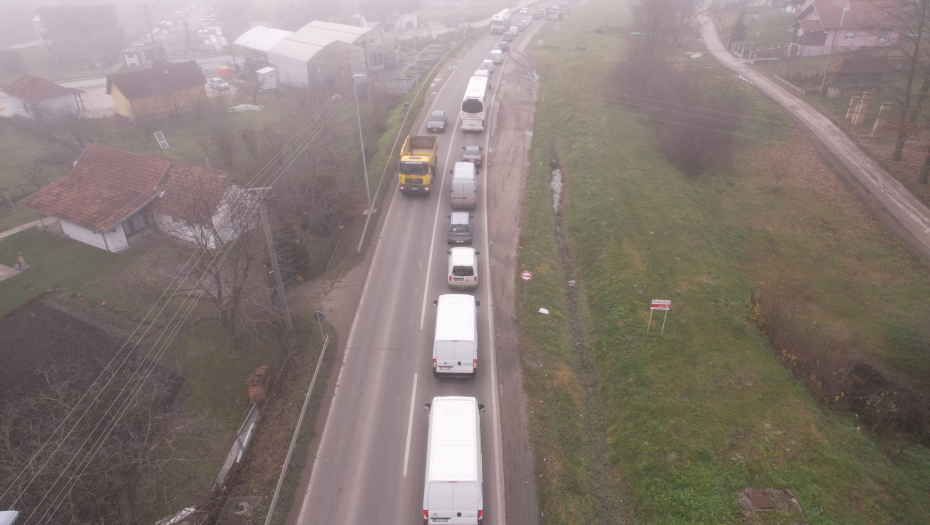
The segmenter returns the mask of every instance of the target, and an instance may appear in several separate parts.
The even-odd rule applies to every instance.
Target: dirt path
[[[519,224],[529,167],[529,152],[532,142],[532,132],[536,106],[537,84],[533,56],[525,53],[525,48],[543,24],[537,23],[521,37],[505,64],[492,115],[489,161],[493,175],[488,181],[489,224],[494,224],[489,237],[492,287],[495,294],[495,321],[501,405],[502,436],[507,524],[536,524],[539,515],[534,474],[533,454],[528,434],[525,397],[522,382],[522,365],[518,352],[519,343],[516,322],[514,291],[517,272],[516,253],[520,233]]]
[[[801,121],[817,140],[811,143],[818,148],[825,148],[835,156],[838,162],[827,162],[833,167],[841,167],[837,174],[846,180],[852,188],[888,227],[894,231],[926,261],[930,263],[930,211],[900,183],[885,171],[828,118],[771,80],[728,52],[721,42],[710,20],[706,18],[700,31],[707,49],[723,66],[750,81],[755,87],[794,117]]]

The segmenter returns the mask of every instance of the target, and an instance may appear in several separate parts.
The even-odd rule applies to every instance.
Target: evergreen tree
[[[735,24],[731,30],[730,39],[736,42],[740,42],[746,39],[747,33],[748,28],[746,23],[744,14],[740,14],[740,15]]]

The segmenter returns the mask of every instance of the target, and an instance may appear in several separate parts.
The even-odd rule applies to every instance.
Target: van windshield
[[[473,276],[474,272],[473,267],[469,266],[454,266],[453,269],[453,276]]]
[[[483,112],[483,104],[481,100],[475,99],[467,99],[463,101],[462,107],[462,111],[466,113],[470,113],[474,114]]]
[[[451,227],[450,231],[454,233],[464,233],[469,231],[468,226],[469,225],[463,224],[452,224]]]
[[[401,173],[409,175],[429,175],[429,164],[424,162],[400,162],[400,169]]]

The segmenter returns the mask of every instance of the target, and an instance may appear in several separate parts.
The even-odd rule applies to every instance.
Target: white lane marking
[[[406,444],[406,448],[404,462],[403,476],[407,477],[408,462],[410,449],[412,428],[412,421],[414,413],[415,399],[418,373],[414,374],[409,415],[408,426]]]
[[[434,219],[434,225],[430,245],[427,270],[425,274],[425,278],[422,309],[421,308],[420,330],[422,331],[424,327],[425,314],[428,297],[427,296],[429,289],[429,281],[431,273],[432,257],[435,248],[436,232],[438,225],[438,220],[439,212],[443,207],[442,203],[445,177],[445,173],[450,159],[454,142],[458,127],[454,126],[449,149],[442,171],[439,198]]]

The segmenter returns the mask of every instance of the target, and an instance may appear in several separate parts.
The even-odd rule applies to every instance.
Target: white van
[[[434,397],[431,404],[427,406],[430,412],[425,481],[423,501],[423,521],[425,525],[441,523],[445,524],[480,525],[483,521],[483,482],[480,422],[481,407],[473,397]]]
[[[503,57],[503,51],[499,49],[495,49],[490,52],[490,57],[491,61],[495,64],[501,64]]]
[[[471,208],[473,209],[477,207],[477,185],[476,176],[478,172],[474,164],[470,162],[456,162],[453,170],[449,171],[454,175],[450,189],[450,200],[452,208]]]
[[[477,263],[479,252],[472,248],[462,247],[449,249],[448,270],[448,287],[452,289],[475,289],[478,285],[478,263]]]
[[[520,31],[518,26],[512,26],[510,29],[510,33],[512,37],[516,37],[518,36]]]
[[[434,377],[467,375],[473,378],[477,375],[478,342],[477,337],[477,309],[479,304],[472,295],[450,294],[443,294],[433,303],[437,308],[437,315],[432,356]]]

